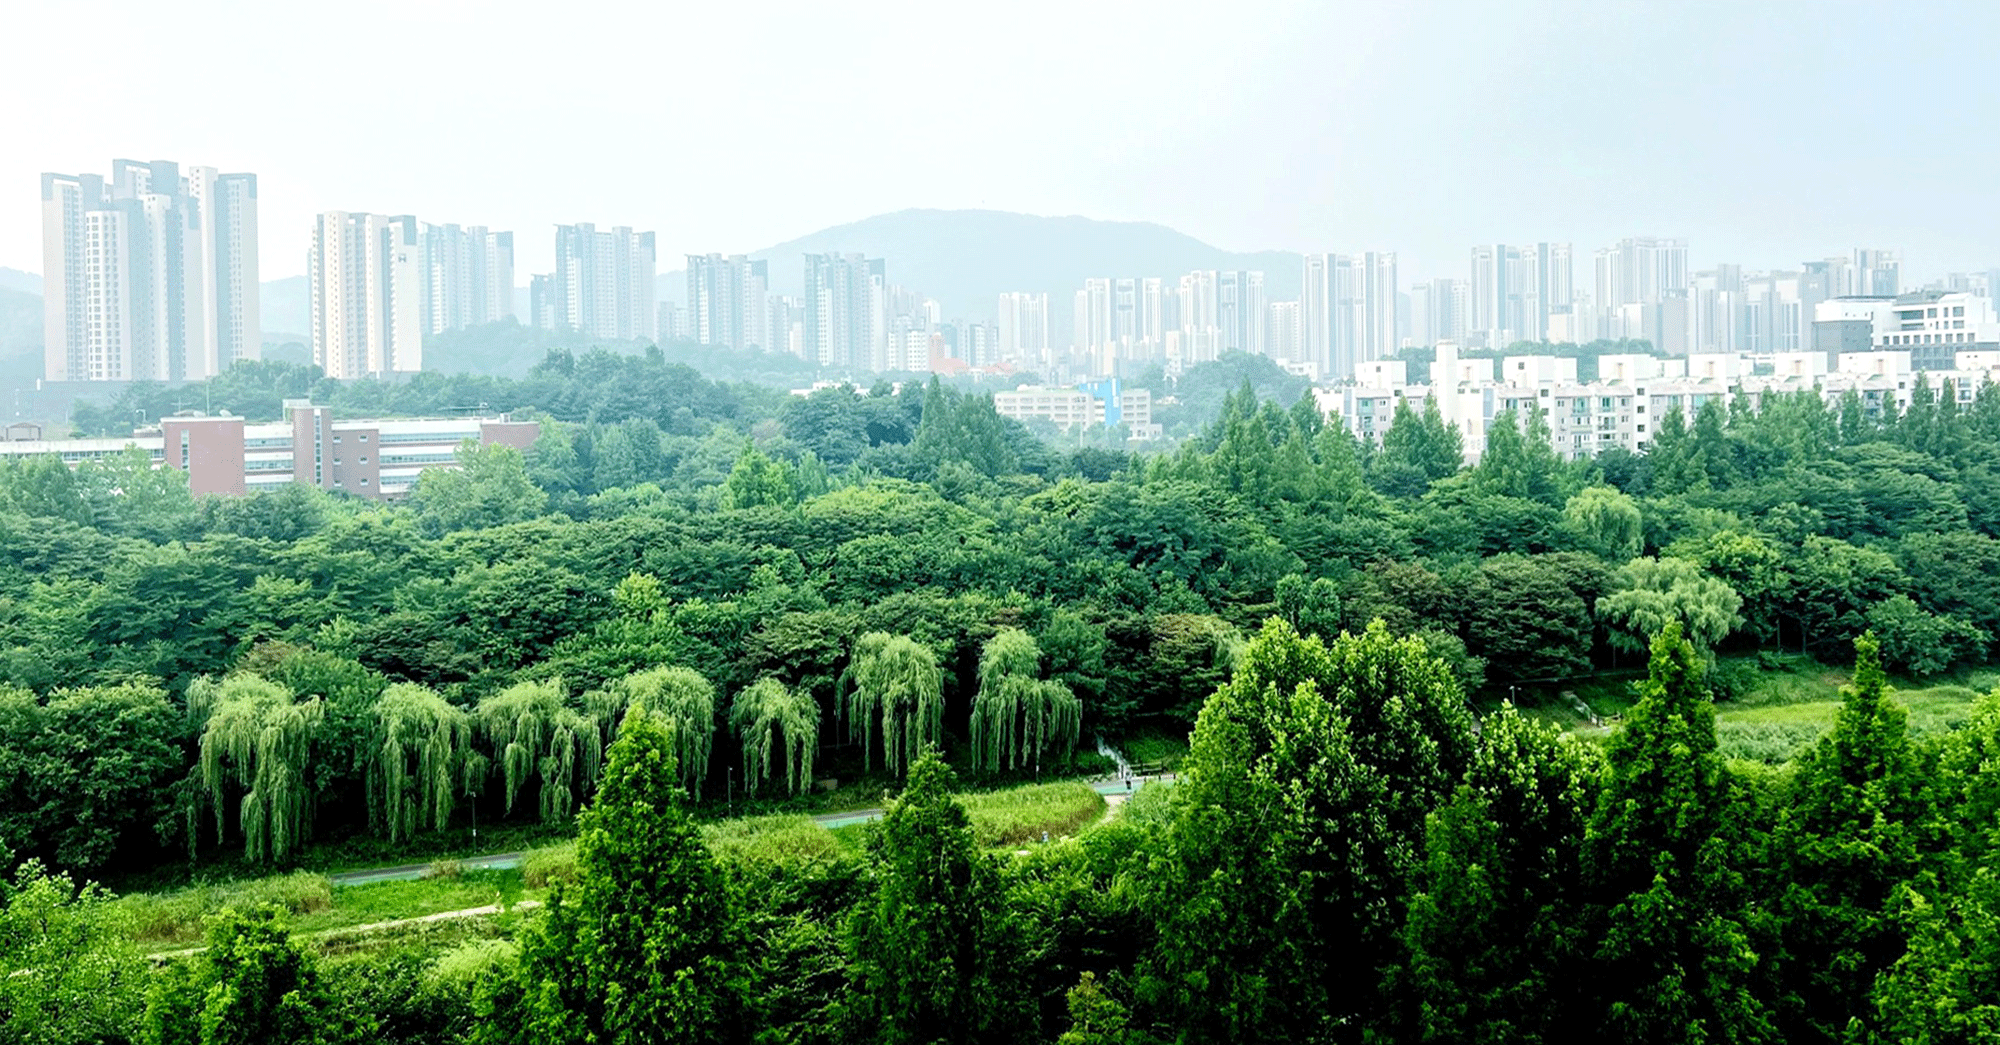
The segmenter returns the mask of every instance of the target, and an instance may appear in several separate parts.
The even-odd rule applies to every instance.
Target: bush
[[[462,873],[462,867],[459,860],[454,859],[439,859],[431,862],[428,871],[429,877],[442,879],[453,880],[459,878]]]
[[[1760,655],[1759,661],[1737,660],[1718,661],[1710,671],[1708,679],[1713,696],[1717,702],[1740,701],[1755,692],[1761,681],[1760,676],[1769,669],[1762,666],[1764,662]]]
[[[1076,774],[1089,777],[1107,777],[1115,774],[1118,764],[1115,758],[1094,751],[1076,753],[1067,767]]]
[[[1149,826],[1164,826],[1170,821],[1172,813],[1171,798],[1173,785],[1159,782],[1152,782],[1140,787],[1128,797],[1122,808],[1121,817],[1125,820],[1137,824]]]
[[[522,860],[521,871],[524,884],[530,888],[545,888],[556,882],[573,883],[576,879],[576,846],[574,841],[527,851]]]

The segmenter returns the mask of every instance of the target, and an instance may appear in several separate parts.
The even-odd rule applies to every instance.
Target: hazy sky
[[[477,3],[461,0],[219,3],[12,2],[0,72],[8,129],[0,160],[0,265],[40,271],[38,172],[108,170],[113,156],[171,159],[260,175],[263,277],[299,274],[315,211],[368,210],[515,230],[520,280],[551,265],[551,224],[584,220],[657,230],[663,271],[687,252],[750,250],[841,222],[907,207],[973,207],[1161,222],[1228,249],[1400,250],[1406,276],[1461,275],[1473,241],[1571,240],[1582,253],[1625,234],[1686,235],[1697,267],[1721,260],[1776,267],[1862,245],[1901,248],[1910,274],[2000,266],[2000,212],[1992,206],[2000,155],[2000,5],[1988,3],[1246,2],[721,3]]]

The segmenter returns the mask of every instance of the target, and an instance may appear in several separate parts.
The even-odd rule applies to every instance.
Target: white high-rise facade
[[[1315,376],[1327,374],[1331,359],[1331,330],[1332,314],[1330,302],[1331,287],[1330,268],[1332,256],[1327,254],[1306,254],[1303,259],[1302,285],[1300,304],[1300,361],[1308,365]]]
[[[738,350],[772,347],[768,300],[768,263],[741,255],[687,255],[686,272],[692,339],[700,344],[723,346]],[[788,324],[781,334],[789,334]]]
[[[593,338],[625,340],[650,340],[656,336],[655,280],[656,260],[654,234],[620,226],[601,232],[591,223],[556,226],[556,271],[549,286],[553,327],[573,329]]]
[[[56,381],[198,380],[214,375],[240,359],[258,359],[261,349],[258,288],[256,176],[220,173],[213,167],[190,167],[183,175],[175,162],[115,160],[110,182],[97,175],[43,174],[41,188],[44,238],[45,378]]]
[[[425,340],[443,333],[512,316],[513,249],[511,232],[492,232],[481,226],[429,225],[409,215],[391,216],[333,210],[317,216],[307,263],[312,312],[311,340],[314,360],[330,377],[349,379],[369,375],[422,370]]]
[[[1285,364],[1298,365],[1308,362],[1303,357],[1303,345],[1301,331],[1301,303],[1297,301],[1282,301],[1268,303],[1264,334],[1267,352],[1274,359]]]
[[[492,232],[481,226],[437,225],[423,224],[419,229],[423,282],[422,326],[427,335],[498,321],[513,316],[513,245],[511,232]]]
[[[889,369],[891,349],[885,260],[854,254],[807,254],[805,272],[803,334],[805,356],[822,366],[879,371]]]
[[[999,295],[996,320],[997,334],[997,352],[1000,360],[1020,368],[1047,370],[1054,362],[1049,351],[1048,296],[1044,293],[1007,292]]]

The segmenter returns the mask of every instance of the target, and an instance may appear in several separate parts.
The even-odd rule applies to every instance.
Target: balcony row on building
[[[241,495],[300,483],[371,499],[395,499],[407,495],[421,474],[429,469],[457,467],[459,448],[466,440],[528,449],[539,435],[539,424],[502,415],[443,418],[334,420],[331,409],[305,400],[285,400],[283,421],[253,424],[240,417],[185,413],[162,419],[156,427],[143,428],[126,438],[46,439],[37,424],[9,425],[0,441],[0,460],[55,455],[72,467],[136,449],[149,454],[155,466],[185,471],[193,494]]]
[[[1483,453],[1490,424],[1511,410],[1518,420],[1539,409],[1545,418],[1553,448],[1565,459],[1585,458],[1614,447],[1644,453],[1664,417],[1678,412],[1689,425],[1705,403],[1716,398],[1727,404],[1743,397],[1754,411],[1765,396],[1815,390],[1833,408],[1850,390],[1856,392],[1867,414],[1878,417],[1891,403],[1897,412],[1907,408],[1919,379],[1940,391],[1949,381],[1959,402],[1970,403],[1982,383],[2000,380],[2000,350],[1959,351],[1948,369],[1916,370],[1910,350],[1778,353],[1760,357],[1729,353],[1697,354],[1678,359],[1633,354],[1599,356],[1595,381],[1579,380],[1579,359],[1541,355],[1466,359],[1446,344],[1429,368],[1428,383],[1411,383],[1406,362],[1384,360],[1361,364],[1353,383],[1313,390],[1323,413],[1344,423],[1357,438],[1377,442],[1392,423],[1397,404],[1404,402],[1421,411],[1434,398],[1441,416],[1460,430],[1468,462],[1476,462]]]
[[[1151,391],[1141,388],[1124,388],[1117,377],[1070,387],[1054,387],[1027,385],[994,394],[995,411],[1001,416],[1024,422],[1045,421],[1066,432],[1082,428],[1114,428],[1123,426],[1133,440],[1154,440],[1162,436],[1162,426],[1152,420]]]

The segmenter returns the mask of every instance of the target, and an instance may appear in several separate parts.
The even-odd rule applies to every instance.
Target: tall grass
[[[204,920],[228,908],[242,910],[271,905],[295,917],[321,912],[333,907],[333,889],[326,876],[307,872],[295,873],[226,883],[197,885],[163,893],[136,893],[123,896],[116,902],[133,938],[143,945],[198,942],[205,934]]]
[[[1086,784],[1068,782],[1032,785],[1001,791],[961,796],[978,843],[987,847],[1015,845],[1038,839],[1044,834],[1054,837],[1071,834],[1101,817],[1105,806],[1104,798]]]
[[[838,856],[842,847],[832,833],[807,816],[795,814],[768,816],[718,822],[702,825],[702,836],[711,851],[720,859],[748,863],[786,864],[810,860],[828,860]]]
[[[566,883],[574,882],[576,875],[576,842],[570,841],[526,851],[519,868],[524,882],[529,888],[546,888],[559,881]]]
[[[1782,703],[1781,694],[1819,693],[1825,690],[1806,689],[1761,693],[1750,700],[1718,706],[1716,726],[1719,751],[1725,756],[1776,765],[1799,757],[1830,729],[1841,706],[1836,689],[1834,698]],[[1936,736],[1965,726],[1981,694],[1970,685],[1946,684],[1908,690],[1892,690],[1890,699],[1906,708],[1912,736]]]

